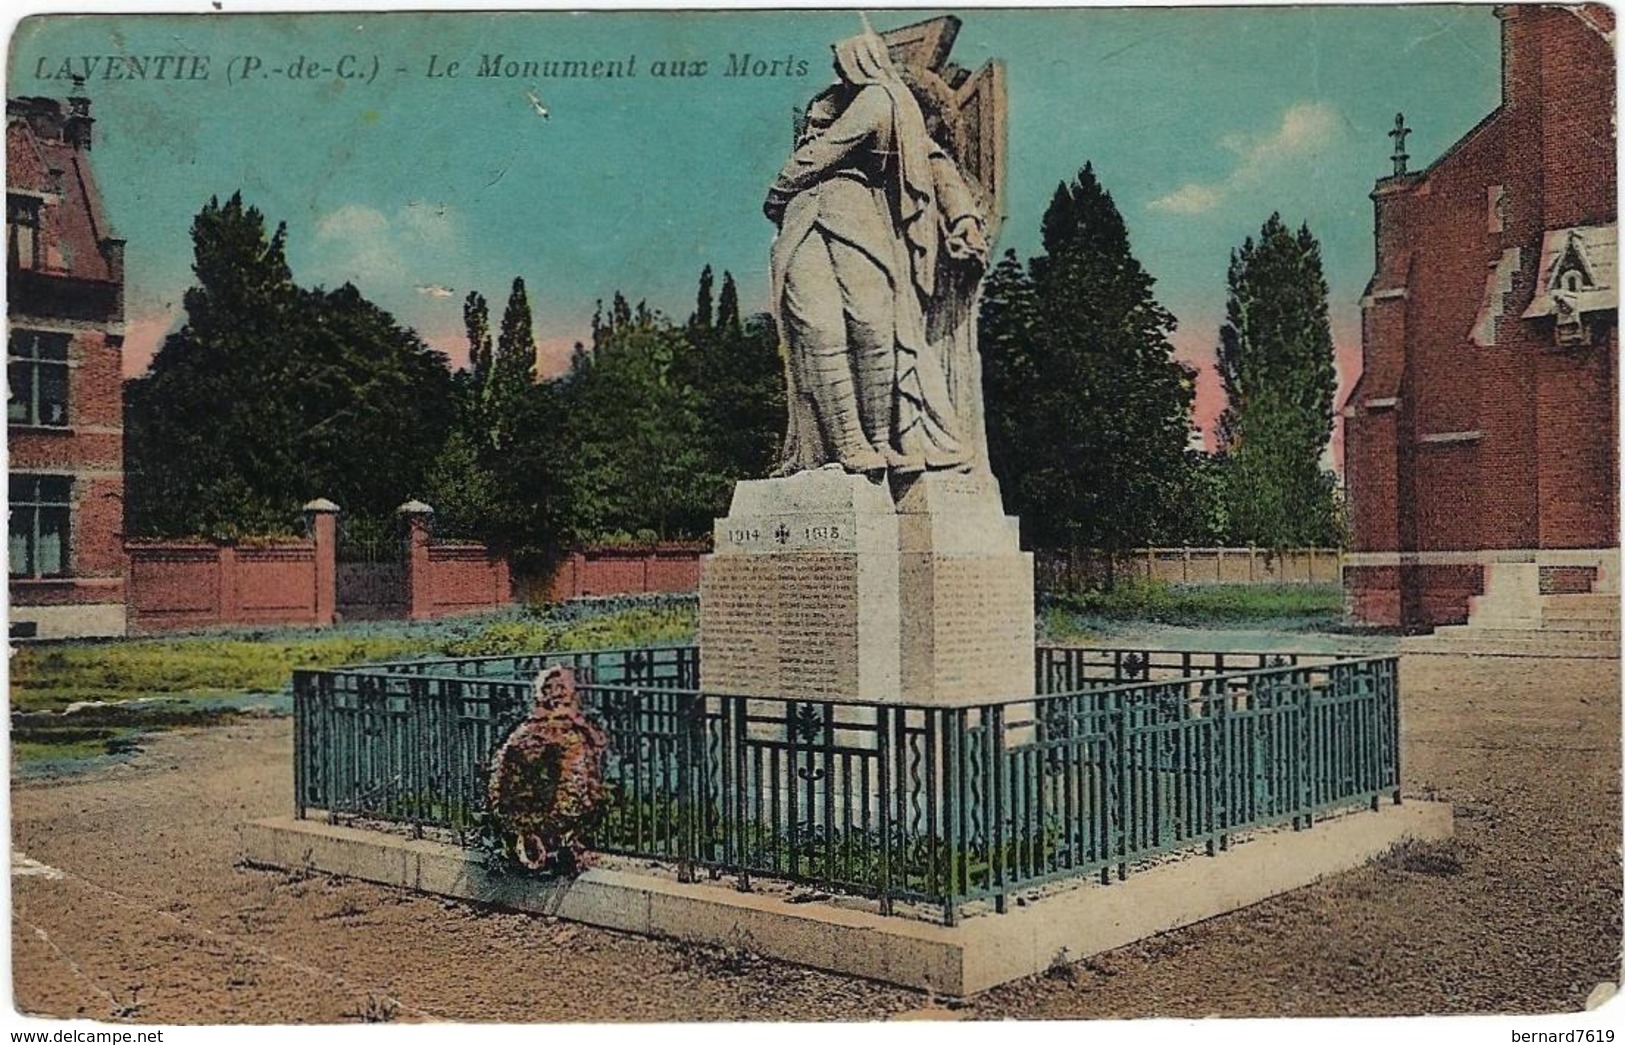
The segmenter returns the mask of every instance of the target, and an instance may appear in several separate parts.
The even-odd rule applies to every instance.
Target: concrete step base
[[[1542,619],[1549,624],[1559,622],[1575,621],[1580,622],[1602,622],[1615,627],[1619,626],[1622,618],[1619,612],[1607,612],[1587,607],[1559,606],[1555,605],[1542,608]]]
[[[1570,627],[1571,622],[1563,622],[1563,626],[1555,626],[1550,623],[1538,628],[1508,628],[1472,625],[1455,625],[1435,628],[1433,636],[1449,638],[1477,638],[1489,641],[1525,641],[1544,640],[1559,644],[1576,641],[1588,643],[1620,644],[1621,633],[1617,623],[1610,627]]]
[[[453,846],[288,817],[245,823],[240,832],[246,861],[251,865],[340,875],[570,920],[611,929],[713,946],[744,947],[765,957],[950,996],[963,997],[1171,929],[1221,915],[1365,863],[1406,839],[1447,839],[1454,829],[1450,804],[1407,799],[1401,806],[1384,799],[1378,810],[1335,815],[1299,832],[1286,827],[1237,837],[1215,857],[1198,852],[1130,873],[1125,880],[1104,886],[1092,879],[1013,898],[1007,913],[970,914],[953,927],[826,902],[798,903],[765,892],[739,893],[728,881],[685,883],[648,871],[648,861],[610,861],[568,880],[493,875],[480,860]]]
[[[1618,616],[1621,605],[1621,597],[1618,593],[1594,592],[1539,596],[1543,610],[1550,610],[1556,608],[1593,612]]]

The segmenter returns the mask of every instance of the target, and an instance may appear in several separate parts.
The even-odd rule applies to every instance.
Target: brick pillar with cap
[[[317,628],[332,625],[336,618],[336,528],[340,507],[329,499],[317,498],[304,505],[307,530],[313,539],[315,576],[314,580],[313,623]]]
[[[404,517],[408,528],[405,564],[405,578],[407,593],[408,618],[412,620],[430,619],[433,615],[432,578],[429,547],[433,514],[432,507],[420,501],[412,500],[401,505],[396,513]]]

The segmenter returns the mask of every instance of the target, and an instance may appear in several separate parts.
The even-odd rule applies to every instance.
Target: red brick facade
[[[1499,560],[1534,561],[1572,571],[1592,551],[1601,559],[1618,547],[1617,260],[1614,55],[1607,39],[1615,24],[1610,9],[1589,7],[1502,7],[1503,103],[1425,171],[1383,178],[1374,190],[1376,266],[1362,303],[1364,370],[1348,401],[1346,475],[1353,516],[1353,544],[1344,577],[1353,616],[1375,624],[1436,625],[1466,620],[1469,597],[1483,592],[1483,565]]]
[[[123,245],[107,222],[89,164],[92,121],[86,99],[18,98],[7,102],[8,292],[8,437],[10,452],[10,618],[13,634],[49,637],[122,633],[124,618],[122,359]]]

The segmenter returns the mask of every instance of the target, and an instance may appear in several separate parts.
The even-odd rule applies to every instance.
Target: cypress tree
[[[1289,547],[1337,540],[1332,476],[1321,469],[1320,459],[1332,433],[1336,375],[1320,246],[1305,224],[1295,234],[1273,213],[1254,240],[1251,236],[1230,256],[1226,320],[1220,332],[1217,367],[1229,401],[1220,421],[1221,448],[1228,458],[1228,513],[1235,538],[1260,546]]]
[[[1041,222],[1043,249],[1024,272],[1009,252],[988,277],[980,320],[992,465],[1008,489],[1011,509],[1021,515],[1034,542],[1041,546],[1119,549],[1148,543],[1175,526],[1174,498],[1181,485],[1193,388],[1190,372],[1174,359],[1170,337],[1177,320],[1154,299],[1154,280],[1133,256],[1125,222],[1088,163],[1073,181],[1059,185]]]

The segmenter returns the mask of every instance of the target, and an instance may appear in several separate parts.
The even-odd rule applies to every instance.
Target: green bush
[[[1342,589],[1339,585],[1311,584],[1250,585],[1242,584],[1172,585],[1162,582],[1137,581],[1119,584],[1109,590],[1070,591],[1051,594],[1046,608],[1061,615],[1108,621],[1134,621],[1174,625],[1231,624],[1270,621],[1291,621],[1302,624],[1331,623],[1342,617]]]

